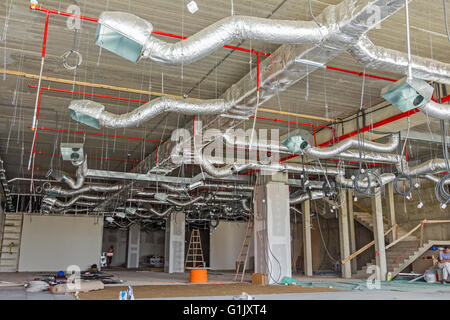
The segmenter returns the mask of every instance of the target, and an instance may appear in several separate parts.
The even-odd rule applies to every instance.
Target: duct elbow
[[[450,105],[440,104],[433,101],[430,101],[422,107],[418,108],[428,116],[439,119],[446,120],[450,120]]]

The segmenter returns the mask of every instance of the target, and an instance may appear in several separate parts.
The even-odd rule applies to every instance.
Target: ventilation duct
[[[279,163],[269,164],[268,165],[255,163],[239,164],[228,165],[220,168],[215,167],[209,160],[204,157],[201,151],[197,151],[195,157],[197,162],[205,172],[214,177],[226,177],[237,173],[243,170],[249,169],[271,171],[286,171],[303,173],[304,172],[308,174],[337,175],[339,172],[339,170],[335,168],[319,168],[312,166],[301,166],[286,164]]]
[[[120,115],[113,114],[105,110],[105,106],[99,103],[89,100],[72,100],[69,106],[72,119],[98,129],[99,127],[118,128],[137,127],[142,123],[151,119],[165,112],[172,112],[187,115],[208,115],[221,114],[226,112],[232,107],[233,103],[225,103],[223,99],[200,100],[191,100],[166,97],[160,97],[142,105],[130,112]]]
[[[446,105],[437,103],[433,101],[428,102],[428,103],[421,107],[419,107],[420,110],[428,116],[431,117],[444,120],[450,120],[450,105]]]
[[[91,185],[85,186],[79,189],[73,190],[64,189],[59,186],[48,187],[44,186],[44,189],[47,194],[51,196],[62,197],[69,197],[74,196],[85,193],[92,192],[111,192],[120,191],[120,187],[119,183],[114,185]]]
[[[199,196],[188,201],[185,201],[185,202],[169,198],[169,197],[165,200],[169,203],[176,206],[181,207],[185,207],[193,204],[200,201],[208,202],[209,201],[213,198],[211,197],[213,196],[209,195],[205,197],[203,196]]]
[[[425,177],[425,178],[433,182],[438,183],[440,182],[441,178],[438,177],[430,174],[427,174],[423,176]],[[447,180],[443,183],[446,185],[450,185],[450,178],[449,179],[445,179]]]
[[[96,44],[132,62],[137,62],[142,56],[163,65],[175,65],[188,64],[198,60],[210,54],[215,50],[235,40],[254,40],[275,43],[291,43],[295,44],[306,43],[319,43],[328,33],[328,29],[324,27],[318,28],[314,21],[293,21],[268,19],[246,16],[233,16],[222,19],[188,38],[175,43],[167,43],[152,36],[153,27],[151,23],[137,16],[123,12],[102,12],[99,18],[96,39]]]
[[[443,159],[432,159],[413,167],[409,168],[407,164],[408,163],[403,163],[403,168],[399,165],[397,165],[397,170],[402,173],[409,176],[414,176],[423,175],[429,173],[443,171],[447,170],[446,161]]]
[[[343,152],[351,148],[357,148],[360,144],[362,151],[385,152],[390,152],[396,150],[399,144],[399,139],[398,135],[391,135],[387,144],[383,144],[364,140],[360,142],[356,138],[352,138],[344,140],[330,147],[325,148],[311,147],[305,149],[304,152],[307,155],[316,158],[328,158],[332,157],[337,156]]]
[[[362,36],[359,40],[350,50],[350,52],[354,58],[364,64],[366,67],[378,70],[382,70],[406,75],[408,71],[408,57],[406,53],[388,49],[374,45],[366,36]],[[412,75],[417,78],[446,84],[450,84],[450,65],[435,60],[416,56],[412,56]]]
[[[336,176],[335,180],[338,185],[342,187],[349,188],[354,188],[354,181],[353,179],[345,178],[344,174],[341,174]],[[384,173],[379,176],[382,184],[383,185],[387,184],[395,180],[396,176],[392,173]],[[369,182],[362,181],[358,181],[358,187],[362,189],[367,189],[369,184],[367,183]],[[378,180],[374,181],[370,181],[370,186],[373,187],[379,187],[379,185]]]
[[[292,205],[298,204],[303,202],[307,200],[315,200],[324,198],[326,196],[324,192],[322,191],[312,191],[312,192],[304,194],[302,194],[296,197],[290,199],[289,202]]]
[[[72,161],[73,165],[78,167],[76,173],[76,181],[66,174],[59,170],[50,169],[47,173],[46,177],[51,177],[60,182],[64,182],[65,183],[72,189],[80,189],[83,185],[85,180],[85,176],[87,172],[87,163],[86,159],[83,161]]]

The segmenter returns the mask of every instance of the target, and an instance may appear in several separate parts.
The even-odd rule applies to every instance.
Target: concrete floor
[[[257,300],[267,299],[274,300],[345,300],[349,299],[364,300],[383,300],[387,299],[392,300],[400,299],[413,300],[446,300],[450,299],[450,285],[434,285],[427,288],[425,282],[424,285],[412,290],[404,290],[405,287],[360,291],[330,292],[308,293],[276,294],[270,294],[254,295]],[[19,273],[0,273],[0,282],[17,282],[23,286],[15,287],[0,287],[0,300],[74,300],[75,298],[71,295],[54,295],[49,292],[33,293],[26,293],[23,283],[32,280],[45,273],[27,272]],[[134,286],[145,285],[160,285],[183,284],[189,283],[189,273],[182,273],[170,274],[161,272],[143,271],[109,270],[103,270],[106,272],[114,275],[116,279],[124,280],[120,285],[130,285]],[[352,280],[344,279],[331,276],[323,276],[305,277],[301,275],[295,275],[292,277],[301,282],[312,283],[337,283],[342,282],[351,283],[361,281],[356,279]],[[227,271],[219,272],[211,270],[208,274],[208,279],[210,283],[231,283],[234,275],[233,272]],[[210,297],[172,298],[169,299],[216,300],[231,300],[233,296],[214,296]],[[247,274],[244,280],[249,282],[251,278],[251,274]]]

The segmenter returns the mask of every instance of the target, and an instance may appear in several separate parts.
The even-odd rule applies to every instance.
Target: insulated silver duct
[[[289,202],[292,205],[301,203],[307,200],[314,200],[321,199],[325,197],[325,195],[323,191],[312,191],[309,195],[309,193],[302,194],[296,197],[290,199]]]
[[[409,168],[406,162],[403,165],[403,170],[400,165],[397,165],[397,170],[409,176],[416,176],[435,172],[444,171],[447,169],[446,166],[446,161],[443,159],[432,159],[413,167]]]
[[[246,169],[262,170],[271,171],[281,171],[300,172],[300,173],[304,172],[308,174],[337,175],[340,171],[336,168],[320,168],[312,166],[302,166],[294,165],[284,163],[264,164],[253,163],[228,165],[220,168],[215,167],[210,161],[203,156],[202,151],[195,152],[196,163],[200,165],[205,172],[214,177],[226,177],[239,172]]]
[[[66,183],[71,189],[80,189],[83,185],[85,180],[85,176],[87,171],[87,163],[86,159],[83,161],[72,161],[73,165],[78,167],[76,171],[76,182],[74,179],[67,175],[63,172],[59,170],[50,169],[47,173],[47,177],[52,177],[57,181]]]
[[[169,203],[179,207],[185,207],[202,200],[205,202],[207,202],[212,199],[212,195],[207,195],[209,196],[199,196],[188,201],[181,201],[173,199],[172,199],[168,197],[166,201]]]
[[[427,174],[423,176],[425,177],[425,178],[435,183],[437,183],[442,179],[438,177],[430,174]],[[450,185],[450,179],[448,179],[443,183],[446,185]]]
[[[96,128],[102,127],[115,128],[137,127],[142,123],[151,119],[163,113],[172,112],[187,115],[212,115],[225,113],[234,105],[230,102],[226,102],[222,99],[198,100],[173,98],[164,96],[146,103],[139,107],[127,113],[119,115],[106,111],[104,105],[90,100],[72,100],[69,106],[72,119]]]
[[[336,156],[345,151],[351,148],[358,148],[360,145],[362,150],[377,152],[390,152],[396,150],[399,144],[399,139],[398,135],[391,135],[388,143],[382,144],[365,140],[359,142],[357,138],[352,138],[344,140],[330,147],[325,148],[313,147],[307,148],[304,152],[309,156],[316,158],[328,158]]]
[[[251,208],[250,207],[247,199],[242,199],[241,202],[242,208],[243,206],[244,211],[249,212],[251,212]]]
[[[432,101],[431,101],[419,108],[422,112],[426,114],[427,116],[439,119],[448,120],[450,120],[450,105],[442,104]]]
[[[254,189],[253,187],[249,186],[242,185],[224,184],[219,184],[205,183],[202,181],[198,181],[186,186],[176,186],[169,184],[165,183],[161,183],[160,185],[169,191],[174,192],[182,192],[191,191],[201,187],[201,188],[208,189],[223,189],[227,190],[246,191],[253,191]],[[140,195],[140,193],[137,194]]]
[[[61,201],[53,197],[46,196],[42,199],[42,203],[44,203],[52,207],[54,207],[67,208],[72,206],[82,199],[94,201],[99,201],[104,199],[104,197],[85,195],[79,195],[66,202]],[[93,206],[97,205],[95,204],[97,203],[92,203]]]
[[[349,188],[354,188],[354,180],[347,178],[345,178],[344,174],[340,174],[335,177],[335,180],[338,185],[342,187]],[[395,180],[396,176],[392,173],[385,173],[380,175],[380,180],[381,178],[382,185],[384,185],[391,182]],[[363,189],[368,187],[368,182],[364,181],[358,181],[358,186]],[[379,187],[379,185],[378,180],[374,181],[370,181],[370,186],[373,187]]]
[[[235,40],[254,40],[280,44],[285,43],[299,44],[306,43],[318,43],[322,41],[324,37],[328,35],[328,27],[319,27],[312,21],[295,21],[268,19],[246,16],[230,16],[215,23],[188,38],[174,43],[170,43],[160,40],[154,36],[150,36],[144,46],[143,53],[143,58],[148,58],[160,64],[167,65],[175,65],[188,64],[198,60],[210,54],[215,50]]]
[[[357,150],[346,150],[333,157],[330,157],[330,159],[341,159],[368,162],[366,161],[375,162],[379,162],[395,164],[400,163],[402,158],[401,156],[396,154],[386,153],[363,152],[361,153]]]
[[[350,52],[354,58],[362,63],[367,67],[372,69],[381,70],[403,74],[407,74],[408,68],[408,58],[407,53],[397,51],[374,45],[372,41],[365,36],[362,36],[359,40],[350,50]],[[433,59],[425,58],[416,56],[412,56],[412,75],[420,79],[433,81],[446,84],[450,84],[450,64],[440,62]]]
[[[79,189],[73,190],[64,189],[60,186],[44,187],[45,192],[49,195],[53,196],[62,197],[69,197],[74,196],[85,193],[92,192],[111,192],[120,191],[120,187],[119,183],[114,185],[88,185],[83,187]]]

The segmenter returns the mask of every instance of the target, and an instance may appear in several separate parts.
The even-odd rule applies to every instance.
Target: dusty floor
[[[248,283],[230,284],[209,284],[170,285],[156,285],[133,286],[133,292],[136,299],[153,298],[188,297],[213,296],[231,296],[240,295],[243,291],[251,295],[258,294],[302,293],[332,292],[338,290],[323,288],[310,288],[295,286],[282,286],[278,285],[272,286],[259,286]],[[119,292],[127,289],[127,287],[117,286],[109,286],[102,290],[78,294],[81,300],[117,300],[119,296]]]

